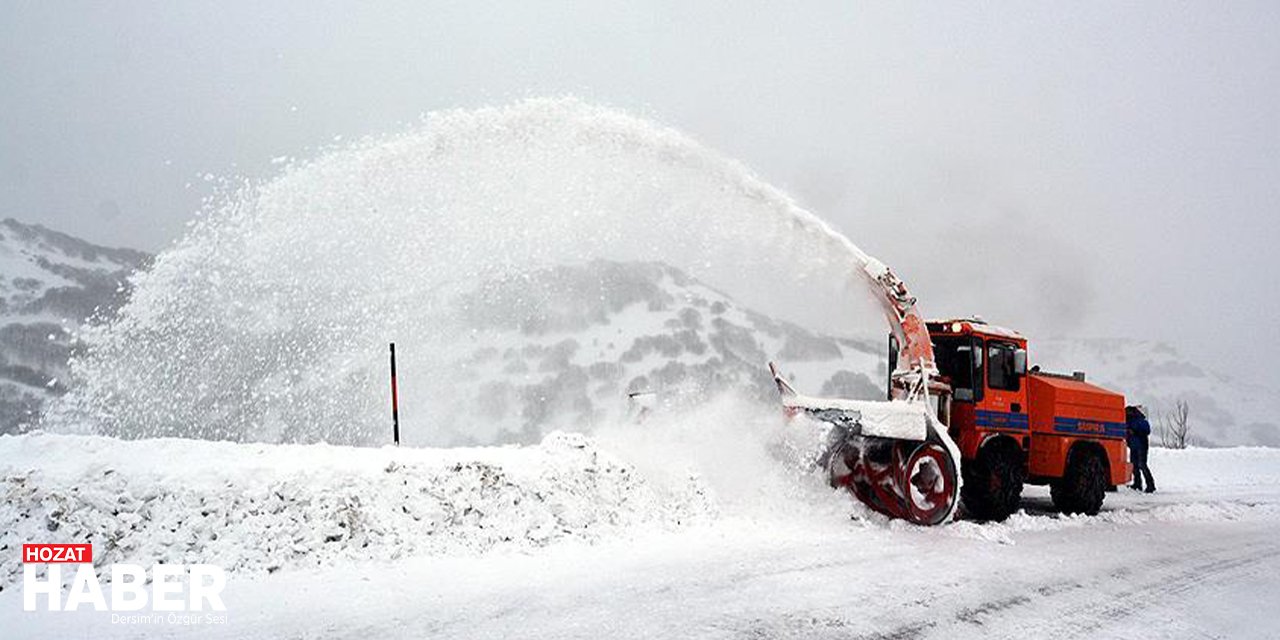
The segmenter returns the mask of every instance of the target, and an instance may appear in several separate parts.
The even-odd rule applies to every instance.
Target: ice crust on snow
[[[92,541],[95,563],[214,563],[234,572],[256,573],[354,560],[388,560],[417,555],[470,555],[497,550],[526,550],[565,540],[589,541],[643,531],[671,529],[712,518],[715,508],[697,477],[685,476],[681,482],[655,485],[578,434],[552,433],[538,447],[425,450],[387,448],[367,449],[322,445],[256,445],[171,439],[128,441],[96,436],[37,434],[0,437],[0,471],[5,499],[0,508],[0,548],[12,550],[32,541]],[[18,552],[0,556],[0,585],[21,582],[22,571]]]

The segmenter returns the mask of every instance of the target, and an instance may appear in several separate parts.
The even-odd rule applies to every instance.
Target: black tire
[[[980,520],[1002,521],[1018,509],[1025,476],[1024,453],[1010,440],[996,440],[982,447],[975,459],[962,463],[963,484],[961,494],[965,512],[969,517]]]
[[[1056,508],[1063,513],[1070,514],[1082,513],[1095,516],[1099,511],[1104,500],[1106,489],[1109,483],[1104,462],[1095,451],[1078,451],[1072,452],[1062,478],[1051,484],[1051,497]]]

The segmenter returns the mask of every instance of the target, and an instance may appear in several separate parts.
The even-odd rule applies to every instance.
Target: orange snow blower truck
[[[880,262],[858,251],[862,269],[890,323],[888,402],[811,397],[798,394],[773,363],[769,365],[787,417],[803,415],[831,424],[829,445],[821,459],[833,486],[846,487],[860,500],[885,515],[931,526],[951,519],[962,501],[968,516],[983,520],[1002,520],[1018,509],[1024,483],[1050,485],[1053,504],[1063,512],[1097,514],[1108,489],[1127,482],[1132,472],[1126,457],[1124,396],[1086,382],[1084,374],[1062,375],[1027,369],[1027,339],[1018,333],[971,318],[925,322],[903,282]]]
[[[1027,340],[1017,333],[973,319],[957,319],[927,323],[941,379],[950,387],[949,396],[938,395],[939,418],[948,426],[948,434],[957,445],[962,459],[962,500],[967,512],[975,518],[1001,520],[1018,509],[1023,483],[1050,485],[1053,502],[1062,512],[1094,514],[1100,509],[1106,489],[1127,482],[1131,472],[1127,461],[1124,396],[1086,382],[1083,372],[1066,375],[1027,370]]]

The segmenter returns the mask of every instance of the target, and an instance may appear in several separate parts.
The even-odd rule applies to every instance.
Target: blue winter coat
[[[1127,435],[1127,443],[1129,448],[1133,451],[1145,452],[1148,448],[1149,444],[1149,436],[1151,429],[1149,422],[1145,417],[1138,413],[1134,413],[1126,417]]]

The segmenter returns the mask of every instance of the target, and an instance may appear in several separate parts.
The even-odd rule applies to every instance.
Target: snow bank
[[[1220,449],[1193,448],[1181,450],[1174,450],[1155,447],[1150,450],[1149,465],[1156,477],[1158,487],[1164,490],[1178,490],[1225,486],[1280,485],[1280,449],[1264,447],[1243,447]]]
[[[1015,534],[1054,531],[1089,526],[1113,526],[1158,523],[1181,523],[1274,520],[1280,521],[1280,502],[1275,501],[1275,487],[1280,486],[1280,449],[1257,447],[1219,449],[1194,448],[1183,450],[1152,448],[1149,461],[1159,488],[1156,494],[1144,494],[1123,488],[1106,496],[1102,512],[1095,516],[1058,514],[1051,510],[1047,487],[1028,487],[1024,490],[1023,509],[1002,523],[958,522],[945,529],[948,535],[1013,544]]]
[[[270,572],[283,568],[325,565],[341,560],[386,560],[425,554],[474,554],[497,548],[527,549],[566,539],[591,540],[632,530],[672,528],[713,515],[714,509],[698,479],[686,476],[683,483],[648,484],[632,467],[597,449],[590,441],[576,434],[551,434],[537,447],[453,449],[366,449],[321,445],[257,445],[174,439],[124,441],[105,437],[38,434],[0,437],[0,474],[4,499],[0,511],[0,587],[20,580],[19,545],[34,542],[93,542],[95,563],[213,563],[235,572]]]
[[[691,524],[711,524],[723,531],[826,531],[853,538],[887,529],[922,542],[948,536],[1008,544],[1029,534],[1087,527],[1121,527],[1151,523],[1279,520],[1280,449],[1153,450],[1152,463],[1162,490],[1153,496],[1124,490],[1109,495],[1100,516],[1063,516],[1052,511],[1044,487],[1027,487],[1022,511],[1003,523],[958,522],[944,527],[918,528],[873,514],[841,492],[830,491],[809,466],[821,433],[767,419],[728,399],[676,419],[659,419],[634,428],[604,430],[595,441],[576,434],[552,433],[539,446],[454,449],[377,449],[322,445],[268,445],[176,439],[134,440],[38,433],[0,438],[0,590],[20,579],[19,545],[32,542],[93,542],[96,563],[214,563],[234,572],[250,574],[352,561],[393,560],[415,556],[471,556],[493,551],[524,551],[563,541],[592,543],[676,530]]]

